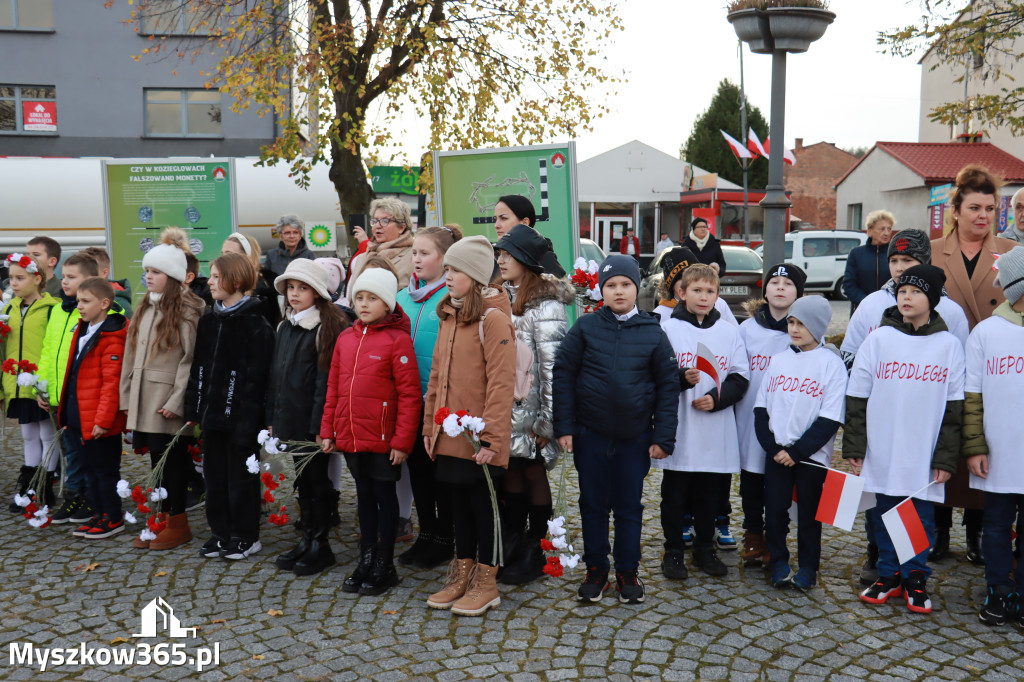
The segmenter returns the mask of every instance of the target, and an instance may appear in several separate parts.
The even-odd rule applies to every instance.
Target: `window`
[[[862,204],[858,203],[859,204],[849,204],[847,207],[847,227],[851,230],[863,230],[863,225]]]
[[[818,237],[816,238],[806,238],[803,243],[803,256],[808,257],[835,256],[835,240],[832,238],[826,238]]]
[[[53,31],[53,0],[0,0],[0,29],[34,31]]]
[[[223,11],[220,3],[194,3],[189,0],[145,0],[141,7],[140,35],[192,35],[201,36],[210,35],[216,28]]]
[[[219,91],[199,89],[190,90],[149,89],[145,91],[145,123],[147,136],[193,137],[221,137],[221,96]]]
[[[56,116],[55,88],[52,86],[0,85],[0,134],[24,134],[57,133]]]
[[[793,253],[794,247],[792,241],[787,240],[785,243],[784,257],[788,262],[793,258]]]
[[[861,244],[861,241],[857,239],[849,239],[841,238],[837,239],[838,251],[838,255],[847,255],[855,248]]]

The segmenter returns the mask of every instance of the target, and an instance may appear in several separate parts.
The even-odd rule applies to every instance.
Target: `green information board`
[[[142,259],[146,251],[158,242],[160,231],[169,226],[178,226],[188,233],[191,251],[200,261],[204,276],[209,274],[209,263],[219,255],[222,243],[237,226],[235,200],[233,159],[129,159],[103,162],[103,174],[107,237],[111,258],[112,277],[129,279],[133,293],[133,305],[137,305],[144,293]]]
[[[481,234],[496,242],[497,236],[494,227],[494,207],[501,195],[520,194],[532,200],[538,219],[535,228],[551,241],[560,264],[569,273],[578,254],[579,236],[575,144],[570,142],[565,144],[442,152],[434,152],[435,199],[441,223],[458,223],[466,235]]]

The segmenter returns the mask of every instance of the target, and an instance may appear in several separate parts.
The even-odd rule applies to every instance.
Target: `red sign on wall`
[[[56,103],[51,101],[44,102],[23,102],[23,110],[24,130],[29,131],[42,131],[55,132],[57,128]]]
[[[930,239],[937,239],[943,237],[943,228],[945,208],[945,204],[937,204],[929,207],[930,217]]]

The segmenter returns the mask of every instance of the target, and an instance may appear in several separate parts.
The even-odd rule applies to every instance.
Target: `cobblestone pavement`
[[[197,676],[193,668],[150,665],[59,666],[43,672],[10,660],[11,643],[33,643],[36,647],[105,647],[126,649],[140,643],[183,642],[188,656],[198,647],[219,646],[220,662],[202,674],[203,679],[345,680],[472,679],[552,680],[711,679],[759,680],[874,679],[1021,679],[1022,630],[1011,626],[987,628],[975,616],[984,588],[982,570],[962,560],[963,531],[954,528],[955,557],[938,564],[931,586],[935,612],[928,617],[909,613],[901,600],[878,608],[859,603],[856,577],[863,557],[860,525],[851,534],[826,527],[820,583],[809,595],[770,588],[761,570],[738,567],[736,552],[723,553],[731,572],[718,580],[693,572],[685,583],[667,582],[658,571],[661,553],[658,495],[661,474],[653,471],[647,481],[642,575],[648,591],[645,604],[626,606],[609,597],[598,605],[580,606],[572,599],[583,571],[517,588],[502,587],[502,606],[480,618],[461,618],[425,607],[425,598],[440,585],[445,569],[414,571],[400,567],[401,585],[381,598],[342,594],[340,584],[356,560],[354,489],[348,483],[343,492],[342,526],[331,537],[341,565],[311,580],[276,570],[272,558],[292,545],[294,529],[263,526],[264,552],[238,563],[200,559],[196,552],[206,530],[201,510],[189,513],[198,536],[188,547],[161,553],[132,550],[130,533],[91,543],[73,538],[67,525],[37,531],[6,510],[0,522],[0,624],[4,679],[59,680],[177,679]],[[137,638],[142,607],[158,596],[168,601],[185,627],[198,627],[196,639]],[[3,446],[0,491],[9,500],[21,447],[14,435]],[[147,471],[142,458],[126,454],[122,474],[137,482]],[[571,536],[579,538],[578,516],[572,509],[569,521]]]

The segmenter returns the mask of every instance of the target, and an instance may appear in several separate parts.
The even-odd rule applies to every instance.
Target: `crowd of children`
[[[15,487],[21,500],[33,481],[55,524],[71,523],[75,537],[101,540],[126,529],[118,488],[123,431],[155,466],[162,457],[165,525],[132,541],[140,551],[179,548],[194,538],[188,517],[194,425],[201,429],[207,534],[199,553],[237,561],[261,551],[262,479],[250,464],[263,430],[280,441],[308,443],[313,454],[295,456],[300,519],[296,545],[275,558],[275,566],[300,576],[321,573],[339,561],[330,546],[343,460],[355,483],[361,552],[340,587],[346,592],[378,596],[400,583],[394,553],[401,508],[398,483],[406,477],[421,525],[418,539],[397,561],[426,569],[450,560],[447,578],[426,605],[477,616],[501,604],[497,581],[517,586],[542,577],[547,561],[541,548],[554,503],[548,473],[567,452],[577,472],[585,574],[577,599],[598,602],[613,585],[621,603],[645,601],[640,567],[644,480],[652,466],[661,470],[662,574],[672,580],[688,580],[686,549],[692,544],[692,565],[710,576],[725,576],[731,476],[738,473],[744,531],[740,557],[747,566],[763,566],[775,588],[814,589],[821,560],[821,524],[815,517],[838,431],[843,426],[842,454],[877,501],[865,514],[871,572],[859,599],[873,605],[900,596],[912,612],[929,613],[927,550],[902,562],[882,515],[909,497],[930,543],[933,538],[933,506],[963,456],[974,488],[987,492],[983,531],[987,596],[978,618],[991,625],[1024,619],[1024,570],[1013,559],[1012,528],[1024,510],[1024,470],[1015,456],[1014,398],[1024,385],[1024,246],[1000,258],[998,281],[1008,300],[969,334],[963,310],[943,294],[944,271],[930,265],[930,244],[918,230],[899,232],[888,247],[892,280],[858,307],[840,350],[824,341],[832,309],[822,296],[803,296],[806,274],[793,263],[773,264],[739,327],[722,314],[718,273],[678,246],[665,255],[662,300],[653,314],[635,305],[642,274],[635,259],[615,253],[597,267],[603,306],[568,325],[573,286],[550,272],[551,244],[528,224],[515,224],[493,246],[483,237],[463,237],[457,226],[421,228],[412,240],[412,275],[402,283],[390,261],[369,259],[346,287],[344,265],[336,259],[294,259],[271,283],[260,270],[258,243],[233,234],[203,280],[184,231],[169,227],[143,259],[145,292],[132,315],[129,283],[108,281],[110,264],[103,249],[82,250],[64,261],[58,289],[52,283],[60,246],[44,236],[7,258],[12,296],[5,306],[3,360],[37,364],[40,382],[29,387],[5,370],[0,386],[6,418],[19,420],[25,458]],[[479,417],[473,437],[452,430],[438,413]],[[787,545],[794,493],[798,525],[796,572]],[[63,502],[58,509],[53,485],[63,475]]]

